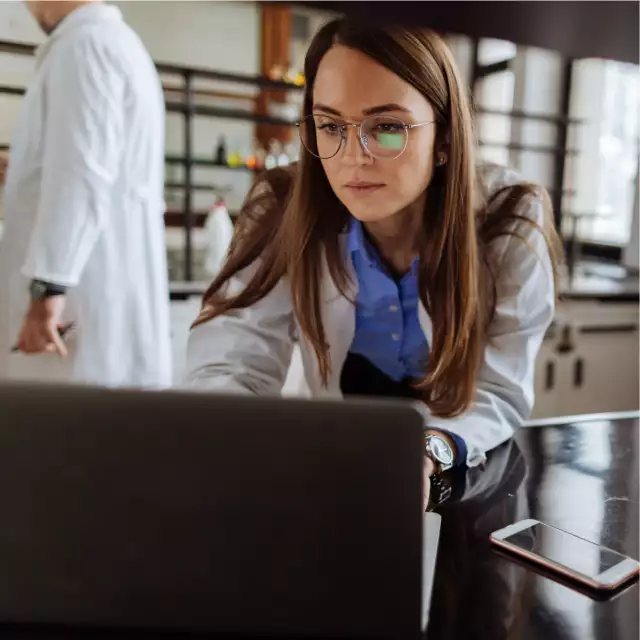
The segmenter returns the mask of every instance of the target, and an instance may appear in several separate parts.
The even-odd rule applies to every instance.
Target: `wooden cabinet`
[[[532,418],[542,418],[556,416],[559,410],[558,375],[558,358],[556,352],[555,331],[551,330],[541,347],[536,363],[534,384],[535,388],[535,403]]]
[[[566,376],[570,389],[567,397],[565,415],[576,413],[593,413],[634,410],[639,408],[639,388],[638,354],[639,346],[637,324],[635,327],[606,327],[601,330],[585,331],[580,333],[578,345],[575,353],[568,358]]]
[[[640,373],[639,356],[640,344],[638,326],[638,302],[610,303],[598,301],[573,303],[563,303],[559,305],[556,323],[543,343],[537,360],[535,379],[536,399],[532,419],[593,413],[635,410],[640,409]]]

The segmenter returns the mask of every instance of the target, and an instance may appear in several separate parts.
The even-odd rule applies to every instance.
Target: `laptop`
[[[245,637],[352,638],[419,638],[425,625],[437,538],[424,556],[421,493],[423,453],[422,417],[406,404],[368,401],[318,401],[177,392],[117,391],[74,386],[0,384],[0,633],[10,625],[48,625],[92,629],[158,629],[211,634],[236,633]],[[426,578],[423,594],[423,562]]]

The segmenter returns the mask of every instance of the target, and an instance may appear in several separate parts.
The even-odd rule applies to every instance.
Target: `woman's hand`
[[[429,457],[425,455],[424,457],[423,476],[423,501],[424,511],[426,511],[429,503],[431,483],[430,478],[435,472],[435,465],[433,461]]]

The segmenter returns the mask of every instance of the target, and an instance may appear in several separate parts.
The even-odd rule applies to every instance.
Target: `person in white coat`
[[[35,76],[27,91],[13,138],[5,189],[5,224],[0,246],[0,376],[28,380],[74,382],[111,386],[160,387],[171,385],[171,370],[168,278],[164,237],[164,98],[155,66],[137,35],[125,24],[118,8],[98,2],[64,2],[32,1],[27,5],[49,37],[37,52]]]
[[[242,211],[227,262],[206,293],[202,310],[189,337],[185,386],[192,389],[259,394],[279,394],[288,371],[295,339],[299,342],[306,384],[314,397],[341,397],[349,394],[405,397],[418,406],[425,418],[425,477],[457,465],[482,463],[486,452],[509,438],[532,410],[534,361],[541,342],[554,314],[555,268],[560,251],[543,188],[523,182],[514,171],[475,162],[472,120],[466,94],[450,52],[438,35],[422,30],[371,27],[342,18],[323,27],[310,45],[305,64],[306,85],[299,128],[303,149],[298,166],[267,172],[250,193]]]

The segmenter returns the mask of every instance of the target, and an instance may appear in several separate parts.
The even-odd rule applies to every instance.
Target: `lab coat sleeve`
[[[277,395],[281,393],[291,361],[293,346],[293,314],[289,288],[285,280],[281,280],[267,296],[248,308],[234,310],[199,325],[191,330],[187,346],[187,361],[184,388],[229,393],[246,393],[258,395]],[[228,285],[227,296],[242,290],[255,270],[251,265],[232,278]]]
[[[472,467],[486,460],[485,453],[510,438],[518,427],[530,416],[534,401],[534,370],[536,358],[545,334],[553,319],[555,310],[555,295],[553,270],[550,257],[542,231],[530,225],[523,223],[519,229],[525,240],[508,236],[497,280],[497,302],[495,314],[489,329],[488,342],[478,376],[475,404],[468,412],[454,419],[427,418],[428,427],[445,429],[463,438],[467,445],[467,464]],[[542,226],[544,222],[543,202],[537,199],[532,201],[524,215]]]
[[[124,135],[124,77],[98,42],[86,35],[58,43],[47,59],[45,94],[46,108],[40,201],[23,271],[25,276],[67,286],[74,286],[79,282],[83,268],[109,215],[112,190],[120,169]]]

